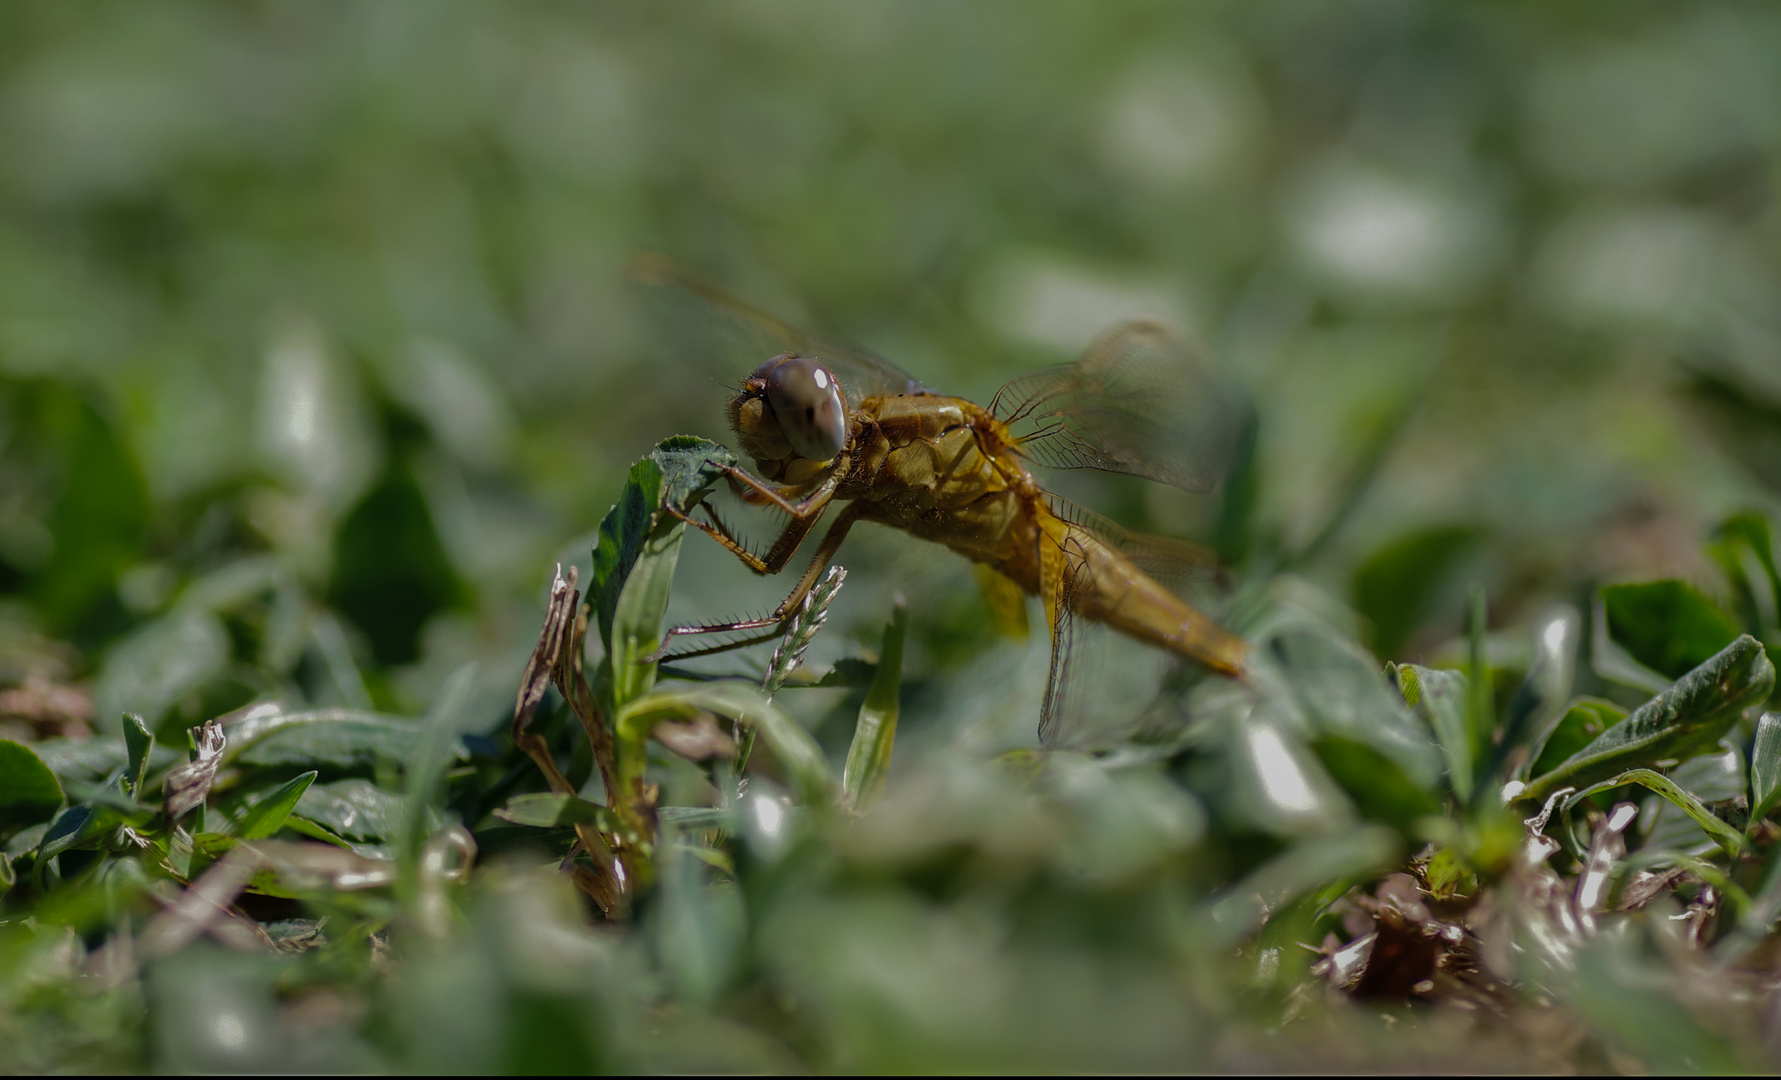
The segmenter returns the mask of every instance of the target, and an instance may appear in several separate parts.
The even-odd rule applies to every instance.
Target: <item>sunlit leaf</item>
[[[237,835],[247,841],[273,836],[283,825],[318,775],[316,771],[309,771],[294,778],[254,803],[238,823]]]
[[[315,784],[303,793],[293,809],[295,813],[326,828],[337,837],[358,840],[383,840],[395,837],[401,811],[402,797],[382,790],[368,780],[353,778],[327,783]]]
[[[82,804],[65,808],[50,823],[37,848],[37,858],[41,864],[65,851],[94,847],[125,821],[123,814],[115,808],[107,805]]]
[[[714,1001],[735,975],[746,922],[738,889],[708,883],[707,863],[697,848],[679,841],[676,829],[664,829],[661,869],[660,904],[654,928],[656,948],[670,979],[686,1000],[699,1003]]]
[[[1665,691],[1544,775],[1533,778],[1521,797],[1536,801],[1563,786],[1588,786],[1622,771],[1670,758],[1687,758],[1717,743],[1746,707],[1765,701],[1775,682],[1775,671],[1759,643],[1746,634]]]
[[[1499,764],[1524,743],[1542,738],[1565,711],[1571,692],[1582,625],[1581,615],[1573,605],[1557,604],[1542,611],[1529,629],[1531,655],[1526,675],[1509,704],[1505,730],[1494,758]]]

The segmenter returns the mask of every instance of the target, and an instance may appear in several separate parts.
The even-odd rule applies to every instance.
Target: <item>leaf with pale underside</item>
[[[1745,634],[1546,774],[1534,778],[1519,796],[1526,801],[1538,800],[1562,787],[1585,787],[1611,776],[1668,759],[1684,759],[1713,747],[1746,708],[1766,700],[1775,682],[1775,672],[1759,642]]]

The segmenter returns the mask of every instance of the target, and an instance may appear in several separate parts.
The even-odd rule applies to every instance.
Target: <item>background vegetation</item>
[[[1781,505],[1781,219],[1776,209],[1781,13],[1757,4],[775,4],[8,4],[0,20],[0,740],[0,1068],[417,1070],[1458,1067],[1757,1069],[1775,1061],[1773,823],[1781,719],[1763,719],[1781,604],[1770,518]],[[748,795],[639,734],[619,749],[660,791],[661,831],[615,920],[557,867],[608,792],[582,728],[554,689],[530,722],[581,803],[557,797],[508,729],[557,563],[597,592],[626,582],[589,553],[636,460],[677,432],[723,439],[724,372],[664,339],[622,273],[634,249],[663,251],[779,313],[871,345],[938,387],[985,401],[1006,378],[1068,358],[1111,322],[1138,313],[1167,320],[1256,403],[1255,453],[1217,496],[1069,476],[1057,487],[1130,526],[1213,543],[1231,568],[1220,614],[1254,641],[1266,678],[1250,696],[1193,685],[1162,728],[1088,753],[1033,754],[1044,642],[1001,636],[964,563],[866,527],[842,551],[848,577],[778,707],[701,701],[767,736]],[[771,605],[782,592],[697,536],[679,552],[668,619],[706,619]],[[885,730],[897,736],[881,798],[863,814],[868,790],[844,765],[857,730]],[[586,669],[610,708],[616,668],[593,632]],[[187,731],[226,713],[222,750]],[[710,669],[769,675],[764,654]]]

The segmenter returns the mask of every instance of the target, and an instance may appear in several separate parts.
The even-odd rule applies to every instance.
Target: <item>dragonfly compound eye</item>
[[[847,434],[847,414],[840,386],[831,372],[814,361],[795,357],[782,360],[767,376],[766,397],[788,443],[797,454],[812,461],[825,462],[837,456],[844,447]]]

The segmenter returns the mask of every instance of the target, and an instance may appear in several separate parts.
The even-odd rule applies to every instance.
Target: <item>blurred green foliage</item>
[[[1781,654],[1781,589],[1771,524],[1781,506],[1781,218],[1776,212],[1781,12],[1751,3],[857,3],[10,4],[0,11],[0,912],[0,1069],[240,1070],[1555,1068],[1772,1066],[1773,1024],[1760,1009],[1781,891],[1771,810],[1780,751],[1763,674]],[[765,733],[747,796],[641,731],[626,780],[660,788],[655,882],[607,928],[557,869],[611,794],[573,714],[552,691],[531,724],[574,792],[554,794],[505,726],[555,563],[623,588],[589,550],[615,498],[646,515],[656,494],[625,486],[633,462],[675,432],[722,438],[729,372],[687,353],[623,279],[632,250],[661,250],[786,317],[866,342],[934,386],[986,402],[1005,379],[1066,359],[1121,317],[1161,318],[1248,396],[1244,451],[1224,491],[1209,498],[1088,474],[1043,479],[1126,526],[1209,542],[1226,560],[1219,613],[1256,645],[1255,689],[1186,679],[1173,717],[1089,756],[1035,750],[1045,634],[1009,639],[963,562],[884,531],[858,529],[840,555],[850,574],[795,679],[763,704],[764,649],[702,668],[752,683],[622,685],[679,718],[712,711]],[[1497,923],[1466,926],[1467,978],[1439,969],[1431,992],[1361,1004],[1337,989],[1341,948],[1463,918],[1394,901],[1381,875],[1405,869],[1444,904],[1496,897]],[[672,623],[766,610],[784,593],[696,535],[673,566]],[[246,867],[236,919],[189,934],[167,905],[255,838],[326,843],[347,862]],[[209,801],[174,825],[161,806],[196,725],[230,715]],[[1561,797],[1537,833],[1563,848],[1529,863],[1523,827],[1497,805],[1505,782],[1550,794],[1563,776],[1606,789]],[[856,820],[809,805],[861,738],[846,788],[871,808]],[[1584,898],[1647,888],[1618,915]],[[458,826],[479,850],[473,877],[459,874]],[[1638,824],[1604,825],[1618,799],[1639,805]],[[605,640],[619,595],[592,596]]]

